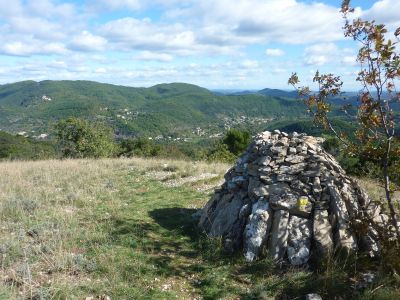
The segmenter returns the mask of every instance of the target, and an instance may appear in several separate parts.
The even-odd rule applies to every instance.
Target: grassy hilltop
[[[218,240],[210,240],[198,231],[190,215],[206,203],[215,186],[219,185],[228,165],[198,163],[179,161],[132,159],[116,159],[112,160],[78,160],[19,162],[0,162],[0,279],[0,299],[82,299],[93,296],[96,300],[109,295],[112,299],[272,299],[275,295],[287,300],[312,292],[320,293],[324,299],[336,297],[348,298],[353,296],[362,299],[395,299],[400,297],[400,290],[392,280],[383,278],[360,295],[355,294],[354,285],[358,279],[354,273],[369,266],[355,265],[351,260],[331,262],[326,271],[316,274],[308,270],[295,268],[280,269],[267,260],[246,264],[240,256],[231,257],[222,254]],[[364,182],[365,186],[374,192],[373,196],[378,197],[380,193],[373,182]]]

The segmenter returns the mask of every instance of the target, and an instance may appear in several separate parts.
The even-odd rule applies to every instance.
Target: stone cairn
[[[199,224],[210,237],[222,237],[226,249],[233,251],[242,250],[246,259],[251,262],[265,253],[277,261],[288,261],[293,265],[302,265],[308,262],[311,254],[321,257],[339,248],[348,251],[356,250],[367,251],[372,257],[379,254],[378,232],[366,220],[370,221],[383,227],[389,217],[381,213],[380,207],[370,200],[366,194],[353,179],[349,178],[333,157],[322,149],[322,139],[295,133],[289,134],[276,130],[272,133],[267,131],[257,135],[247,150],[237,161],[236,165],[226,173],[224,183],[201,211]]]

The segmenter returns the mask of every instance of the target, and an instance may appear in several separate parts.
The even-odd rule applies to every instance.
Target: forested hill
[[[60,119],[72,116],[81,117],[93,120],[100,120],[114,126],[117,132],[123,135],[174,136],[207,135],[217,134],[232,126],[260,130],[268,124],[279,121],[296,121],[300,118],[306,117],[304,106],[300,101],[282,96],[271,96],[259,94],[235,95],[218,95],[206,89],[194,85],[182,83],[162,84],[147,88],[139,88],[120,86],[87,81],[26,81],[0,86],[0,129],[14,133],[20,131],[40,133],[49,132],[56,122]]]

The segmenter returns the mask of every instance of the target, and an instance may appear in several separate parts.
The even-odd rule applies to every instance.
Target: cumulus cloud
[[[173,56],[170,55],[165,53],[158,53],[147,51],[142,51],[136,58],[137,60],[154,61],[165,62],[169,62],[173,60]]]
[[[163,81],[162,78],[199,82],[201,77],[205,78],[204,82],[211,82],[260,81],[262,77],[268,78],[268,74],[276,74],[268,79],[276,81],[277,74],[287,74],[286,70],[327,65],[342,68],[353,65],[354,51],[337,47],[336,42],[343,40],[342,28],[343,22],[338,7],[333,6],[331,1],[323,0],[312,1],[304,0],[212,0],[156,0],[152,1],[138,0],[89,0],[83,1],[51,0],[0,0],[0,55],[33,56],[30,61],[41,55],[55,55],[52,65],[43,66],[48,60],[42,62],[42,70],[38,64],[27,66],[25,58],[16,58],[22,61],[21,66],[16,72],[54,76],[54,68],[59,68],[59,75],[69,79],[75,76],[104,78],[112,72],[121,79],[130,77],[147,83],[153,75],[152,82]],[[375,0],[369,9],[358,8],[355,15],[385,23],[392,29],[400,22],[400,0]],[[159,63],[177,61],[175,68],[166,68],[175,64],[157,64],[159,68],[136,70],[137,60]],[[197,63],[181,68],[177,66],[187,60],[186,56]],[[299,45],[293,49],[303,52],[294,57],[291,45]],[[265,55],[271,57],[285,56],[285,60],[266,59]],[[265,46],[275,44],[284,45],[281,49]],[[113,66],[126,63],[131,65],[118,69]],[[203,58],[217,63],[205,65]],[[230,62],[220,63],[228,58]],[[120,58],[127,59],[121,63]],[[260,55],[264,50],[265,56]],[[249,50],[256,48],[256,52]],[[100,71],[107,70],[107,74]]]
[[[308,66],[322,66],[328,64],[334,64],[337,66],[349,67],[353,67],[357,65],[357,57],[355,49],[347,48],[342,48],[338,47],[335,43],[323,43],[319,44],[315,44],[305,48],[303,55],[304,60],[304,64]]]
[[[193,39],[193,33],[184,29],[183,26],[177,25],[166,25],[162,27],[155,24],[149,19],[145,19],[141,20],[129,17],[108,22],[100,27],[100,33],[108,39],[126,50],[138,49],[151,50],[156,50],[164,48],[176,47],[177,45],[189,47],[190,43]],[[185,40],[186,44],[184,45]]]
[[[66,42],[75,31],[83,24],[81,18],[77,13],[74,5],[69,3],[61,3],[49,0],[30,0],[24,1],[20,0],[10,1],[0,0],[0,5],[2,8],[0,12],[0,52],[4,55],[16,55],[20,56],[43,55],[53,54],[62,55],[68,53],[65,46]]]
[[[354,55],[347,55],[343,56],[341,61],[342,63],[343,64],[349,66],[356,66],[357,64],[357,57]]]
[[[11,16],[19,15],[22,13],[23,9],[21,4],[20,1],[16,1],[0,0],[0,8],[1,6],[0,14],[0,18],[4,19],[7,18]]]
[[[337,46],[333,43],[324,43],[320,44],[316,44],[305,48],[304,54],[305,58],[305,64],[308,65],[312,65],[321,66],[331,61],[339,54],[339,50]]]
[[[380,0],[375,2],[371,8],[365,11],[361,15],[361,17],[367,19],[371,20],[375,20],[379,23],[383,23],[389,26],[389,29],[393,29],[400,26],[400,1],[396,0]]]
[[[20,16],[16,16],[9,19],[6,27],[2,27],[6,34],[14,35],[18,34],[19,36],[23,37],[24,35],[33,37],[37,39],[45,40],[50,41],[59,40],[65,38],[67,34],[63,30],[61,24],[56,23],[45,19],[29,16],[30,17]]]
[[[239,38],[244,42],[248,40],[256,39],[260,41],[270,41],[297,44],[307,43],[311,41],[316,42],[323,42],[336,40],[342,38],[341,31],[342,22],[338,9],[324,4],[318,3],[305,4],[294,0],[272,0],[268,1],[258,0],[237,0],[233,6],[231,0],[223,0],[217,1],[205,0],[200,2],[194,11],[203,11],[204,24],[225,24],[229,29],[231,36]]]
[[[44,0],[28,0],[26,5],[26,9],[29,13],[29,14],[34,16],[46,18],[63,19],[70,19],[76,14],[76,10],[74,5],[70,3],[53,3],[56,1]],[[16,2],[21,2],[18,0],[16,0]]]
[[[70,44],[70,48],[74,50],[85,51],[99,51],[104,50],[105,47],[107,43],[106,39],[100,36],[93,35],[93,34],[87,31],[83,31],[80,35],[75,36],[72,40]]]
[[[142,1],[138,0],[95,0],[97,1],[92,0],[88,2],[89,7],[96,10],[117,10],[126,9],[136,11],[142,8]]]
[[[114,49],[118,49],[124,51],[138,50],[163,53],[184,56],[198,54],[203,54],[212,55],[234,53],[235,47],[220,46],[212,45],[199,41],[194,31],[179,23],[165,24],[156,23],[147,18],[143,19],[137,19],[129,17],[108,22],[99,28],[99,33],[109,41],[113,45]]]
[[[275,49],[270,48],[266,49],[266,52],[265,52],[267,56],[270,56],[277,57],[285,55],[285,52],[284,51],[280,49]]]
[[[96,68],[94,72],[99,74],[103,74],[107,73],[107,70],[104,68]]]
[[[37,54],[40,55],[51,55],[56,54],[61,55],[67,53],[67,51],[63,44],[57,43],[47,43],[35,41],[22,42],[20,41],[12,41],[0,45],[0,54],[15,56],[29,56]]]
[[[237,0],[233,6],[231,0],[222,0],[216,1],[204,0],[194,2],[186,7],[173,9],[173,13],[167,10],[166,15],[177,18],[175,22],[170,19],[168,23],[156,22],[149,19],[138,19],[129,17],[111,21],[103,25],[100,29],[101,34],[118,45],[128,49],[159,50],[180,50],[181,54],[192,54],[204,51],[215,51],[219,53],[229,53],[229,50],[237,51],[241,48],[254,43],[279,42],[294,44],[305,44],[311,42],[327,42],[342,39],[341,29],[343,21],[337,8],[319,3],[306,4],[293,0]],[[282,54],[272,49],[271,55]]]
[[[258,61],[254,60],[244,60],[241,64],[242,68],[247,69],[255,69],[260,67],[258,66],[260,66]]]
[[[194,55],[201,54],[214,55],[237,54],[248,45],[273,41],[291,43],[303,43],[335,40],[341,38],[340,28],[342,20],[338,15],[338,9],[331,6],[318,3],[307,4],[294,0],[238,0],[233,6],[230,0],[213,1],[209,0],[198,1],[156,0],[152,2],[141,0],[109,0],[89,1],[88,5],[102,7],[111,10],[138,10],[158,5],[167,9],[163,14],[173,16],[169,12],[179,10],[180,14],[175,14],[175,20],[168,19],[154,20],[129,17],[111,20],[105,23],[100,22],[92,28],[89,27],[89,20],[84,21],[85,17],[79,7],[70,3],[47,0],[29,0],[25,2],[20,0],[5,3],[5,0],[0,0],[3,8],[0,14],[6,21],[3,31],[10,35],[29,36],[41,41],[64,43],[73,51],[94,51],[105,50],[107,45],[118,51],[138,50],[165,53],[169,55]],[[90,17],[96,18],[95,14]]]

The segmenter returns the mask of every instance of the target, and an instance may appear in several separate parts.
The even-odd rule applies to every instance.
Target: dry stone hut
[[[210,237],[222,237],[226,248],[232,250],[242,250],[247,260],[251,261],[266,253],[277,260],[287,260],[293,265],[301,265],[307,263],[312,253],[326,254],[339,247],[349,250],[364,250],[375,256],[379,251],[378,234],[368,223],[368,219],[378,224],[383,224],[389,218],[380,212],[380,207],[373,203],[355,181],[347,176],[344,171],[331,155],[324,151],[321,145],[322,139],[295,133],[288,134],[277,130],[272,133],[267,131],[257,136],[247,150],[238,160],[235,166],[226,173],[224,183],[202,210],[199,224]]]

